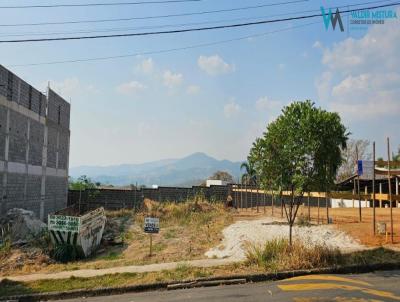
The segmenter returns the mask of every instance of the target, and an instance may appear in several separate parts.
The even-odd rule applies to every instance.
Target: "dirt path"
[[[64,279],[72,277],[78,277],[87,278],[111,274],[122,273],[134,273],[155,272],[165,270],[172,270],[183,264],[195,267],[212,267],[226,265],[236,262],[235,260],[229,259],[203,259],[201,260],[195,260],[179,262],[162,263],[145,265],[117,267],[104,269],[88,269],[68,271],[47,274],[43,273],[29,274],[30,275],[12,276],[0,277],[0,282],[5,279],[20,282],[25,282],[49,279]]]

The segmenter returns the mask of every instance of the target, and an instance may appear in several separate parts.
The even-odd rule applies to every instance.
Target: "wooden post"
[[[266,212],[266,193],[264,188],[263,193],[263,199],[264,211],[264,215]]]
[[[327,224],[329,224],[329,213],[328,198],[328,192],[325,192],[326,209],[327,220]]]
[[[308,221],[312,220],[311,219],[310,210],[310,192],[308,192]]]
[[[375,236],[376,232],[376,218],[375,201],[375,142],[373,142],[373,175],[372,190],[372,194],[373,212],[373,233]]]
[[[250,200],[251,212],[253,209],[253,189],[254,188],[250,187]]]
[[[275,191],[271,190],[271,211],[272,209],[271,213],[272,211],[272,216],[274,216],[274,192]]]
[[[259,213],[259,188],[257,184],[256,195],[256,205],[257,213]]]
[[[235,199],[236,209],[238,209],[240,207],[239,202],[239,179],[238,181],[235,187],[236,187],[236,201]]]
[[[247,191],[247,185],[245,182],[245,208],[247,212],[248,203],[247,200],[248,202]]]
[[[369,187],[365,186],[364,194],[366,195],[365,198],[365,207],[367,207],[368,198],[367,193],[368,195],[368,188]]]
[[[353,181],[353,191],[352,202],[352,206],[354,210],[355,207],[355,203],[354,196],[356,193],[356,182],[354,178]]]
[[[152,257],[152,234],[151,233],[149,234],[150,238],[150,247],[149,256]]]
[[[240,203],[241,205],[241,210],[243,207],[243,186],[242,182],[240,186],[241,190],[240,193],[241,199],[240,197],[241,201]]]
[[[382,208],[382,201],[381,197],[382,191],[382,183],[379,183],[379,192],[380,194],[379,205],[380,203],[379,207]]]
[[[318,194],[317,203],[318,209],[317,220],[317,224],[319,224],[320,220],[320,201],[319,192]]]
[[[396,179],[396,186],[395,193],[398,197],[399,193],[399,180],[397,176],[396,175],[395,181]],[[400,207],[398,206],[399,204],[399,200],[396,199],[396,208]]]
[[[362,222],[361,203],[361,199],[360,188],[360,179],[358,171],[358,169],[357,167],[357,188],[358,192],[359,206],[359,222]],[[359,160],[358,155],[358,148],[356,144],[356,162],[358,168],[358,161]]]
[[[390,162],[390,141],[388,136],[387,141],[387,145],[388,163],[388,190],[390,206],[390,211],[391,229],[391,243],[393,244],[394,241],[393,236],[393,208],[391,191],[391,187]]]

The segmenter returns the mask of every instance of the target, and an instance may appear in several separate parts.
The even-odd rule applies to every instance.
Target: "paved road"
[[[329,301],[338,302],[345,302],[343,301],[359,302],[400,301],[400,271],[390,271],[356,275],[317,275],[297,277],[280,281],[204,288],[138,293],[101,297],[76,299],[63,301],[108,302],[169,302],[176,301],[211,302],[217,301],[242,302],[252,301],[256,302],[261,301],[270,301],[285,302],[289,301],[300,302],[325,302]]]

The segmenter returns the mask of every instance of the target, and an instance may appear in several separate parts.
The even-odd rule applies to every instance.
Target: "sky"
[[[279,114],[283,106],[295,101],[310,99],[323,109],[339,112],[352,138],[376,141],[378,155],[385,156],[386,137],[390,137],[392,149],[397,150],[400,143],[399,125],[400,103],[400,22],[398,18],[387,20],[382,24],[350,27],[350,17],[342,13],[345,30],[341,32],[338,25],[334,31],[330,23],[327,30],[322,17],[218,30],[135,37],[26,43],[0,43],[0,63],[43,92],[48,85],[71,103],[71,134],[70,167],[85,165],[111,165],[127,163],[140,163],[161,159],[182,157],[195,152],[204,152],[216,158],[240,161],[246,158],[252,143]],[[285,4],[283,0],[251,0],[245,1],[203,0],[196,2],[97,7],[59,8],[0,9],[0,40],[47,37],[87,35],[164,30],[178,27],[155,27],[198,23],[187,27],[199,27],[279,18],[320,12],[320,7],[334,7],[371,2],[366,0],[326,1],[314,0]],[[55,22],[157,16],[274,4],[278,5],[226,12],[114,22],[32,26],[9,26],[24,23]],[[115,0],[82,1],[2,0],[0,6],[15,5],[107,2],[127,2]],[[121,58],[83,62],[27,66],[27,64],[114,56],[131,55]],[[365,6],[381,5],[394,1],[376,1]],[[400,15],[398,7],[384,9],[392,10]],[[159,51],[180,49],[168,52]]]

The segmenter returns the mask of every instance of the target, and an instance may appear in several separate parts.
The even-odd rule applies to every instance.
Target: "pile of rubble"
[[[34,239],[46,229],[46,224],[44,223],[35,216],[34,212],[18,208],[14,208],[8,211],[6,215],[0,218],[0,227],[3,231],[3,233],[6,232],[10,239],[13,245],[25,244]]]

